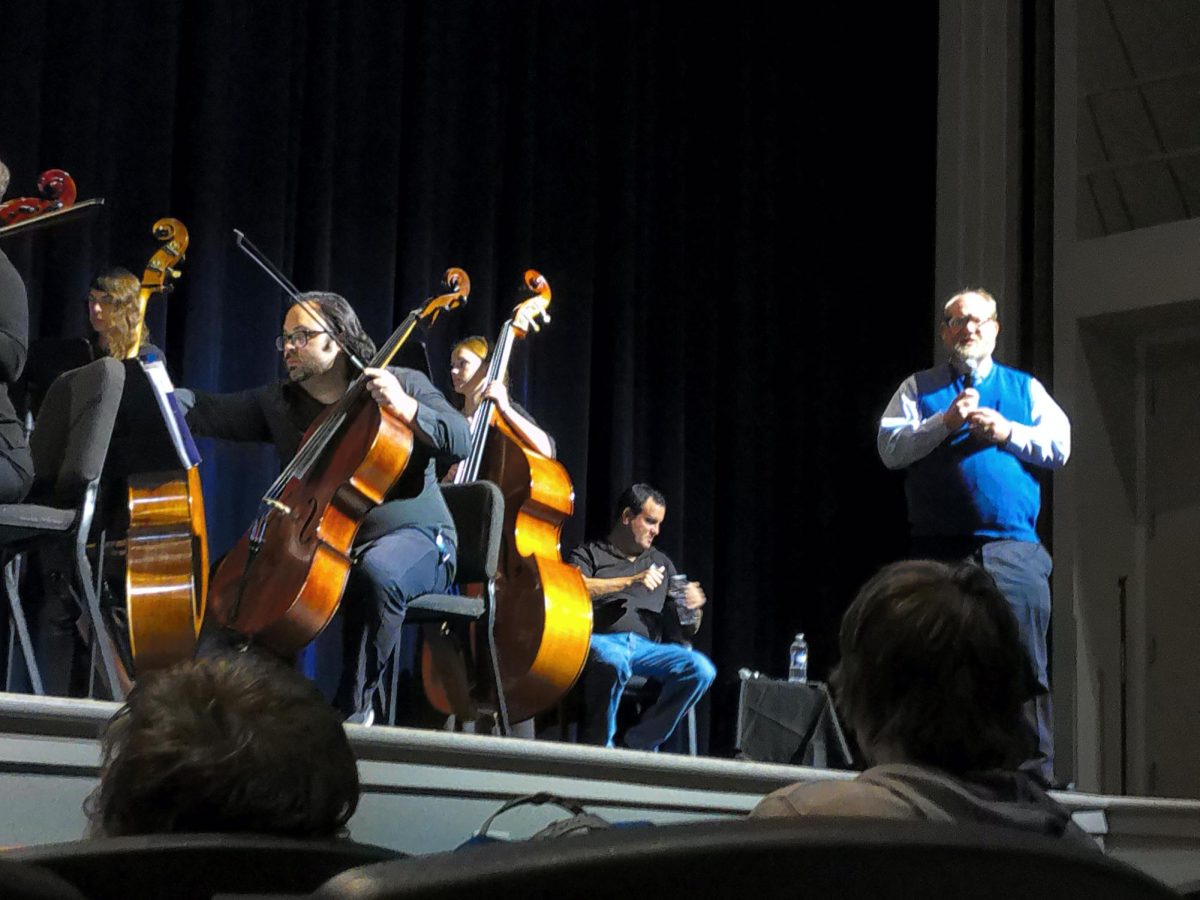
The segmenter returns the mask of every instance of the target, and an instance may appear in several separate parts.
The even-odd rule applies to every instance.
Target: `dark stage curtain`
[[[2,0],[0,155],[13,169],[12,195],[31,192],[38,171],[55,165],[72,172],[84,197],[108,198],[101,218],[5,242],[30,287],[35,336],[86,334],[84,295],[97,268],[117,263],[139,272],[155,245],[150,224],[164,214],[184,220],[193,238],[179,288],[150,318],[177,384],[220,391],[250,387],[282,374],[272,344],[286,307],[278,291],[233,247],[232,228],[241,228],[304,289],[329,288],[348,296],[377,340],[430,293],[447,265],[463,266],[474,282],[469,306],[440,320],[427,338],[435,382],[448,388],[448,346],[466,333],[496,334],[528,266],[542,270],[554,290],[553,322],[514,355],[514,394],[555,436],[578,493],[564,547],[607,530],[616,493],[631,480],[650,480],[669,498],[661,547],[707,589],[712,602],[698,641],[721,669],[710,716],[714,751],[732,746],[738,666],[781,674],[793,632],[808,632],[816,677],[834,661],[836,625],[856,586],[906,545],[901,479],[885,471],[873,450],[878,415],[901,378],[930,361],[937,40],[936,4],[846,5],[749,2],[724,7],[606,0],[546,2],[403,2]],[[240,534],[277,466],[269,449],[206,446],[203,473],[215,554]]]

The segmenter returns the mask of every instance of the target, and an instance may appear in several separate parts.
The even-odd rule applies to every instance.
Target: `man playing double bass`
[[[453,520],[437,486],[434,471],[435,457],[463,458],[470,450],[469,425],[423,374],[408,368],[367,369],[368,389],[378,404],[410,427],[415,438],[411,460],[384,502],[366,514],[353,546],[354,560],[341,609],[344,615],[344,660],[334,703],[350,722],[371,723],[373,699],[383,670],[396,647],[409,599],[424,593],[445,590],[453,579],[456,559],[456,534]],[[275,346],[282,352],[288,378],[237,394],[211,394],[197,391],[187,417],[193,434],[226,440],[273,442],[283,463],[291,459],[299,449],[304,432],[324,409],[342,398],[355,376],[348,359],[325,329],[332,329],[341,343],[361,359],[370,359],[376,351],[347,300],[334,293],[308,292],[288,312]],[[191,392],[179,391],[186,407]]]

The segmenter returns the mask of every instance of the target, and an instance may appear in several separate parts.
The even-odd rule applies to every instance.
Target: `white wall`
[[[1129,705],[1129,792],[1147,790],[1143,739],[1144,721],[1145,630],[1139,614],[1145,599],[1142,593],[1140,506],[1134,451],[1138,426],[1138,348],[1165,328],[1188,328],[1199,319],[1193,301],[1200,297],[1200,220],[1183,221],[1082,242],[1076,237],[1077,7],[1075,0],[1060,0],[1055,7],[1055,239],[1054,306],[1056,395],[1073,420],[1073,460],[1056,480],[1054,504],[1056,572],[1054,577],[1056,700],[1065,716],[1059,731],[1071,728],[1074,778],[1082,788],[1115,793],[1120,787],[1120,742],[1118,578],[1128,576]]]
[[[1087,241],[1077,239],[1077,0],[1059,0],[1054,7],[1054,394],[1074,422],[1071,463],[1053,479],[1054,573],[1053,662],[1059,778],[1074,780],[1083,789],[1116,792],[1121,788],[1120,580],[1126,578],[1129,703],[1127,725],[1128,791],[1147,791],[1144,733],[1146,650],[1142,557],[1145,547],[1137,472],[1140,396],[1139,354],[1161,334],[1200,326],[1200,220],[1177,222]],[[941,302],[958,286],[980,284],[1000,294],[1003,329],[996,356],[1012,361],[1020,338],[1012,308],[1017,306],[1021,266],[1019,235],[1023,201],[1020,147],[1021,59],[1020,0],[940,0],[936,273],[937,296],[931,299],[931,324],[939,319]]]

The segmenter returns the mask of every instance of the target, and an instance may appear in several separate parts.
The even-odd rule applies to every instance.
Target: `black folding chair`
[[[0,859],[0,883],[3,887],[3,896],[8,900],[85,900],[85,895],[78,890],[69,882],[47,870],[27,863],[21,863]]]
[[[60,375],[46,393],[30,441],[36,479],[28,502],[0,505],[0,552],[9,604],[10,630],[6,688],[12,690],[16,652],[19,646],[33,693],[45,694],[44,682],[34,652],[18,585],[21,561],[25,552],[36,548],[43,556],[44,588],[79,610],[79,628],[90,637],[93,673],[98,670],[110,697],[123,700],[127,678],[101,614],[99,596],[86,550],[102,474],[126,373],[120,361],[102,359]]]
[[[428,624],[455,622],[479,622],[486,641],[497,698],[497,713],[501,734],[511,733],[494,636],[495,614],[494,599],[504,516],[504,498],[498,487],[489,481],[478,481],[461,485],[443,485],[441,489],[454,521],[458,537],[455,585],[460,587],[480,583],[484,589],[480,596],[429,593],[413,599],[407,607],[406,622]],[[398,686],[398,672],[394,659],[388,703],[390,724],[395,724],[395,709]]]
[[[206,900],[214,896],[258,895],[305,895],[341,871],[405,856],[397,851],[347,840],[323,839],[311,840],[248,834],[170,834],[89,839],[61,844],[35,845],[4,852],[0,859],[38,866],[77,887],[92,900],[113,900],[144,897],[168,897],[178,900]]]
[[[621,705],[631,704],[635,706],[638,718],[656,702],[662,689],[662,683],[654,679],[649,679],[642,676],[633,675],[626,684],[620,700]],[[698,746],[695,704],[688,710],[680,724],[686,729],[686,747],[689,755],[696,756],[698,752]],[[665,744],[673,750],[680,737],[674,731]]]
[[[752,897],[758,900],[790,900],[802,896],[879,900],[904,900],[926,896],[952,900],[1096,900],[1168,900],[1179,895],[1144,873],[1104,856],[1100,851],[1064,839],[983,825],[831,818],[710,822],[660,827],[618,828],[563,838],[490,845],[346,871],[313,893],[314,900],[446,900],[450,898],[507,897],[537,900],[570,896],[575,900],[639,897]]]

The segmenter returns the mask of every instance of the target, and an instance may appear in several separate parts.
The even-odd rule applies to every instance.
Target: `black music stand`
[[[849,769],[856,768],[852,752],[839,722],[826,684],[816,682],[802,683],[776,680],[744,672],[741,676],[736,749],[740,758],[764,762],[784,763],[822,768]]]

